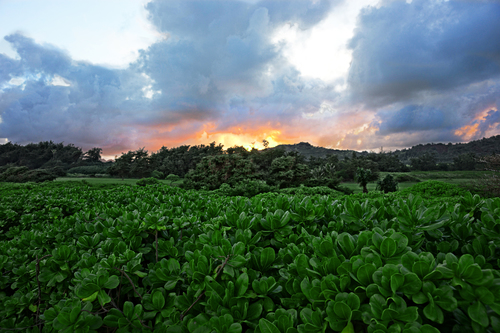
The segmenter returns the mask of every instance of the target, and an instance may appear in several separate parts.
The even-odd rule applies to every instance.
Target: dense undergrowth
[[[27,184],[0,186],[0,330],[20,330],[28,332],[282,332],[464,332],[500,332],[500,199],[484,199],[438,182],[419,182],[409,194],[405,190],[385,195],[379,192],[347,196],[339,192],[312,195],[299,188],[291,194],[273,192],[259,194],[251,198],[226,196],[218,191],[188,191],[163,185],[95,187],[75,182],[62,185]]]

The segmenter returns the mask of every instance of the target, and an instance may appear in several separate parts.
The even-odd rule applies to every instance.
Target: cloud
[[[303,112],[312,111],[331,95],[331,88],[317,80],[304,80],[283,55],[282,45],[272,40],[273,33],[284,24],[294,24],[306,30],[321,21],[338,1],[263,1],[252,4],[240,1],[153,1],[146,6],[151,22],[165,38],[140,51],[139,57],[125,69],[113,69],[72,59],[67,52],[52,45],[38,43],[19,33],[4,37],[20,55],[18,60],[0,54],[0,137],[21,143],[44,140],[71,142],[86,149],[99,145],[109,154],[146,145],[153,149],[160,148],[160,143],[177,144],[199,140],[205,132],[207,141],[217,133],[233,132],[236,125],[244,123],[253,128],[262,128],[269,125],[280,127],[283,121],[301,117]],[[212,124],[207,132],[207,124]]]
[[[496,2],[468,2],[415,0],[410,3],[399,1],[393,1],[379,7],[370,7],[363,10],[358,18],[357,30],[349,45],[353,52],[353,57],[348,79],[354,99],[375,106],[380,106],[408,99],[426,91],[444,91],[476,82],[500,77],[500,3]]]
[[[123,147],[134,143],[127,135],[125,127],[130,126],[134,107],[138,103],[145,106],[145,99],[138,94],[140,86],[145,84],[146,79],[134,72],[122,70],[113,70],[82,62],[75,62],[63,51],[49,45],[39,45],[29,38],[19,34],[14,34],[6,37],[20,55],[19,61],[0,55],[0,67],[6,71],[2,78],[3,88],[0,92],[0,136],[15,142],[24,143],[45,140],[64,141],[88,148],[99,145],[106,147]],[[18,85],[8,84],[11,77],[22,77],[24,82]]]

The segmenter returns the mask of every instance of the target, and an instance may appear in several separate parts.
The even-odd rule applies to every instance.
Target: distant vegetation
[[[183,178],[182,186],[187,189],[217,190],[223,187],[222,192],[248,196],[260,193],[301,186],[312,187],[322,186],[347,193],[347,189],[340,186],[341,182],[358,182],[365,192],[368,183],[378,182],[378,188],[385,192],[390,192],[397,188],[397,182],[419,182],[420,178],[405,173],[412,171],[468,171],[489,169],[493,174],[488,180],[474,184],[477,191],[482,189],[491,194],[500,193],[498,186],[500,179],[494,175],[500,170],[500,164],[494,154],[500,153],[500,135],[464,144],[434,144],[418,145],[411,148],[393,152],[358,152],[347,150],[338,150],[316,147],[304,142],[293,145],[283,145],[262,150],[253,149],[249,151],[242,147],[235,146],[226,149],[220,144],[213,142],[209,145],[183,146],[172,148],[163,147],[152,154],[143,148],[123,153],[112,162],[104,162],[101,158],[102,148],[95,147],[85,152],[71,144],[55,143],[51,141],[22,145],[10,143],[0,145],[0,182],[41,182],[64,176],[139,178],[167,179],[172,182]],[[396,173],[384,181],[380,180],[381,173]]]

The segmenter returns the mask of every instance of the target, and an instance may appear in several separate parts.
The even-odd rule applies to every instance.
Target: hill
[[[411,158],[417,158],[427,153],[436,153],[436,158],[438,163],[452,163],[454,158],[462,154],[473,153],[477,156],[481,156],[495,154],[500,154],[500,135],[490,137],[465,143],[433,143],[421,144],[404,149],[391,152],[386,152],[386,154],[396,155],[404,164],[409,164]],[[307,158],[312,157],[325,157],[332,154],[336,154],[340,160],[346,157],[350,157],[354,152],[357,156],[368,155],[368,151],[359,152],[352,150],[341,150],[314,146],[306,142],[301,142],[297,144],[283,144],[269,149],[275,149],[280,148],[286,151],[296,151]]]

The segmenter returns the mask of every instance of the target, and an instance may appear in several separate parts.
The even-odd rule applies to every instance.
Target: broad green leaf
[[[100,289],[96,284],[92,283],[85,283],[81,288],[77,289],[77,296],[80,298],[86,298],[90,296],[95,293],[95,292],[100,290]]]
[[[133,315],[134,309],[133,303],[129,301],[126,301],[123,306],[123,312],[126,318],[127,317],[129,319],[133,319]]]
[[[360,267],[359,268],[356,273],[358,279],[360,283],[364,286],[366,286],[370,284],[372,280],[372,276],[376,269],[375,265],[370,263],[371,264],[365,264]]]
[[[360,301],[359,296],[353,293],[349,293],[346,300],[346,304],[348,305],[351,310],[358,310],[360,307]]]
[[[420,332],[423,333],[440,333],[440,331],[436,328],[428,324],[424,324],[426,325],[422,325],[421,329],[420,327]]]
[[[334,307],[334,311],[336,315],[342,319],[349,321],[351,319],[352,313],[352,312],[348,305],[342,302],[335,302]]]
[[[380,252],[384,257],[389,258],[393,256],[396,252],[397,248],[396,242],[391,238],[385,238],[382,242],[380,248]]]
[[[402,290],[406,295],[412,295],[419,292],[422,286],[422,282],[415,273],[409,273],[404,275],[404,284]]]
[[[66,312],[60,312],[57,317],[58,322],[65,326],[67,326],[71,325],[70,313]]]
[[[105,291],[101,289],[98,293],[97,298],[98,296],[98,300],[101,305],[104,305],[112,301],[110,297]]]
[[[483,327],[488,327],[489,323],[489,320],[486,309],[483,304],[479,301],[476,301],[476,302],[469,306],[468,311],[467,311],[470,318],[477,323]]]
[[[399,273],[395,273],[397,274],[393,274],[390,279],[391,282],[390,283],[392,292],[395,294],[398,289],[404,284],[404,281],[405,279],[403,275]]]
[[[262,268],[264,270],[270,267],[275,260],[275,252],[273,248],[267,247],[268,248],[264,248],[260,255],[260,264]]]
[[[281,333],[277,327],[272,323],[268,320],[264,318],[261,318],[259,321],[259,327],[261,332],[264,333]]]
[[[153,306],[154,306],[155,310],[160,311],[162,310],[165,304],[165,299],[161,291],[157,290],[153,293],[153,294],[151,298]]]
[[[70,315],[69,319],[71,323],[75,323],[77,319],[80,314],[81,310],[81,302],[78,301],[75,307],[73,307],[70,313]]]
[[[97,291],[88,297],[82,299],[82,301],[83,301],[86,302],[84,301],[92,302],[97,298],[99,291]]]
[[[257,303],[252,303],[249,307],[247,313],[247,320],[250,321],[254,320],[260,317],[262,313],[263,309],[263,307],[261,303],[259,302],[255,302]]]
[[[236,281],[236,296],[243,296],[246,292],[248,288],[249,284],[249,278],[247,273],[243,273],[239,275]]]
[[[428,304],[423,310],[424,315],[429,319],[438,323],[441,324],[444,322],[444,315],[441,309],[432,302],[433,303]]]
[[[106,283],[104,283],[103,288],[109,289],[113,289],[117,287],[119,284],[120,283],[119,280],[118,276],[114,275],[113,275],[109,277]]]

